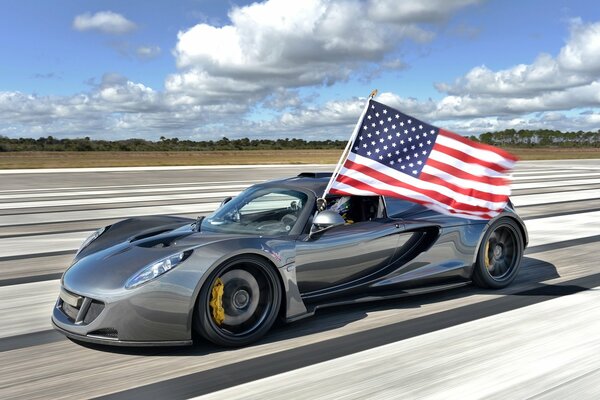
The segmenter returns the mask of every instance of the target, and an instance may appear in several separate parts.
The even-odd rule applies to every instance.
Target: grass
[[[34,168],[56,168],[101,167],[149,166],[220,165],[253,164],[336,164],[341,154],[341,150],[250,150],[246,151],[168,152],[6,152],[0,153],[0,169],[17,168],[21,169]],[[506,150],[515,154],[522,160],[584,159],[591,158],[600,159],[600,148],[510,148]]]

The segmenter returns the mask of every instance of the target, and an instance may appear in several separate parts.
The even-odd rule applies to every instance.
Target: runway
[[[500,291],[487,291],[471,287],[389,301],[334,308],[318,312],[314,317],[276,328],[258,344],[242,349],[223,349],[201,342],[192,347],[135,349],[86,347],[73,343],[51,329],[50,314],[58,293],[60,275],[68,266],[78,246],[94,229],[130,216],[168,214],[195,217],[212,211],[224,197],[235,195],[248,186],[264,180],[295,175],[303,171],[331,171],[333,166],[315,165],[307,166],[183,167],[0,171],[0,399],[97,398],[214,398],[291,399],[392,398],[463,399],[488,398],[585,399],[600,398],[600,231],[600,160],[565,160],[520,162],[514,174],[512,201],[528,226],[530,241],[519,275],[511,287]]]

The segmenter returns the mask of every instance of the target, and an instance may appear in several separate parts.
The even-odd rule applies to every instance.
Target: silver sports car
[[[440,214],[416,204],[389,197],[327,197],[327,210],[317,213],[317,198],[327,184],[330,174],[304,173],[295,177],[254,185],[232,199],[228,197],[213,214],[196,220],[176,217],[131,218],[100,229],[85,241],[62,278],[60,294],[53,311],[52,322],[57,329],[73,340],[120,345],[167,345],[190,344],[196,335],[219,345],[240,346],[256,341],[269,330],[277,318],[292,321],[312,315],[320,307],[410,295],[474,283],[485,288],[504,288],[515,279],[528,238],[525,226],[509,202],[504,212],[490,221],[464,219]]]

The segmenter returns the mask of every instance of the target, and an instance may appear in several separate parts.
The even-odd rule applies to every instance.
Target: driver
[[[347,224],[351,224],[355,222],[349,218],[350,210],[351,196],[342,196],[332,201],[328,204],[327,209],[339,213],[343,217]]]

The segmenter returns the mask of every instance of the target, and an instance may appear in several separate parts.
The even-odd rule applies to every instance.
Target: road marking
[[[118,208],[87,210],[75,211],[53,212],[12,215],[0,215],[0,227],[13,226],[30,225],[42,223],[57,223],[79,221],[84,221],[106,219],[118,219],[141,216],[156,215],[189,214],[203,214],[212,211],[218,207],[221,202],[210,202],[210,203],[175,205]]]
[[[446,399],[473,398],[529,398],[596,370],[598,364],[590,362],[590,354],[600,354],[600,290],[596,288],[480,319],[407,339],[243,384],[202,396],[196,399],[233,399],[258,398],[281,399],[325,399],[400,398]],[[583,397],[594,398],[600,396],[600,386],[596,385],[592,392]]]
[[[34,169],[14,169],[0,170],[0,174],[49,174],[72,173],[79,173],[100,172],[104,173],[119,172],[136,172],[159,171],[201,170],[220,170],[243,169],[298,169],[300,166],[304,168],[335,168],[335,165],[319,164],[254,164],[252,165],[225,165],[203,166],[165,166],[143,167],[108,167],[86,168],[56,168]]]
[[[94,198],[57,200],[22,202],[0,203],[0,209],[17,209],[32,208],[51,207],[68,206],[93,205],[127,203],[178,200],[194,199],[217,198],[224,198],[228,196],[236,196],[240,191],[226,191],[224,192],[215,192],[199,193],[179,194],[139,196],[116,197],[102,198]]]

